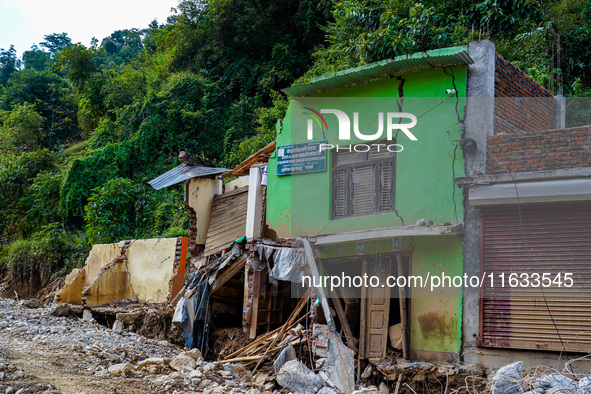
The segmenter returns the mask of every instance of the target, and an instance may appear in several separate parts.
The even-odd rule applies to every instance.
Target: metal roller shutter
[[[512,273],[548,273],[553,280],[558,273],[572,272],[575,286],[567,290],[558,287],[558,282],[544,289],[548,306],[566,349],[570,351],[589,352],[591,348],[591,202],[567,202],[563,203],[525,205],[521,206],[525,240],[534,269],[530,263],[524,246],[517,206],[489,207],[481,211],[481,250],[482,274],[499,276],[503,272],[506,276]],[[480,346],[548,350],[563,350],[540,289],[507,287],[507,278],[503,289],[499,283],[494,287],[486,286],[482,289]]]

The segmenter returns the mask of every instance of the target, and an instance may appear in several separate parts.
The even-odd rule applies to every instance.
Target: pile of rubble
[[[189,351],[185,351],[172,358],[151,357],[134,364],[128,362],[116,364],[101,372],[101,376],[110,376],[141,377],[151,381],[152,386],[163,392],[169,392],[177,390],[183,390],[202,391],[206,393],[242,393],[259,394],[267,388],[273,388],[275,384],[264,381],[256,381],[252,379],[252,374],[244,366],[237,364],[204,361],[199,350],[195,349]]]
[[[205,361],[199,349],[186,350],[165,340],[147,338],[133,331],[140,318],[138,311],[118,312],[116,322],[111,328],[99,324],[89,313],[64,304],[46,306],[35,300],[17,301],[0,298],[0,393],[45,393],[78,392],[92,393],[141,391],[171,393],[187,392],[268,394],[305,393],[320,394],[357,393],[441,393],[545,394],[565,392],[579,394],[591,394],[591,377],[572,373],[569,362],[563,372],[541,367],[527,372],[520,361],[507,365],[486,379],[483,369],[473,365],[436,364],[398,360],[366,365],[359,377],[353,368],[354,356],[341,342],[336,332],[321,324],[301,324],[307,314],[297,317],[306,300],[302,301],[284,325],[215,361]]]
[[[591,394],[591,378],[589,375],[573,373],[571,366],[575,361],[589,360],[588,355],[580,358],[569,360],[562,371],[546,367],[539,367],[531,371],[525,372],[521,361],[515,362],[498,369],[489,381],[489,389],[492,394],[518,394],[522,393],[531,394],[556,394],[560,393],[583,394]]]

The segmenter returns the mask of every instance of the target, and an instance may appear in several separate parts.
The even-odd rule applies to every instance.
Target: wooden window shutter
[[[384,144],[379,144],[380,148],[378,152],[378,144],[374,144],[369,151],[348,151],[333,152],[332,219],[354,216],[360,216],[393,211],[395,206],[395,153],[387,150]]]
[[[347,173],[348,171],[345,169],[339,169],[334,171],[333,188],[333,215],[336,217],[343,217],[347,216],[348,209],[347,206],[347,198],[348,194],[347,192],[348,186]]]
[[[352,192],[352,209],[351,214],[356,215],[370,214],[375,212],[375,203],[374,166],[370,165],[365,166],[355,167],[352,168],[352,178],[351,182]]]
[[[380,184],[379,201],[380,211],[388,211],[393,210],[394,206],[394,166],[392,162],[385,162],[380,164],[380,169],[379,173],[380,179]]]

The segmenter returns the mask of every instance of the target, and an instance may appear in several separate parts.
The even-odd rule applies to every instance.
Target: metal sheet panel
[[[158,190],[162,188],[171,186],[192,178],[218,175],[230,171],[223,168],[217,168],[201,166],[193,166],[185,164],[182,164],[148,182],[154,189]]]
[[[245,235],[246,227],[246,220],[248,200],[248,186],[246,186],[214,197],[212,204],[211,216],[206,241],[204,255],[207,256],[220,251],[230,246],[234,240]]]
[[[312,79],[310,83],[303,85],[290,87],[283,90],[287,95],[294,97],[301,97],[348,86],[361,84],[369,82],[369,81],[401,74],[406,72],[419,71],[424,69],[473,64],[473,60],[468,54],[466,45],[457,47],[446,48],[407,55],[398,56],[393,59],[388,59],[343,71],[325,75]]]
[[[522,205],[522,220],[529,257],[524,245],[518,211],[516,205],[486,208],[481,215],[481,245],[482,271],[487,274],[548,272],[553,279],[557,273],[573,272],[577,287],[591,288],[591,276],[589,272],[589,259],[591,255],[591,203],[575,203]],[[546,301],[539,289],[516,289],[509,287],[500,287],[498,283],[494,288],[484,287],[481,308],[481,346],[489,347],[563,351],[556,327],[567,351],[584,352],[591,350],[591,298],[583,296],[576,298],[573,292],[568,293],[554,286],[545,289]]]

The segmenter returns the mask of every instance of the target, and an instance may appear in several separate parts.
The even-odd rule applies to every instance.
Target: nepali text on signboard
[[[277,175],[291,175],[296,174],[326,171],[326,151],[320,149],[321,144],[326,144],[326,141],[314,141],[310,142],[277,147]]]

